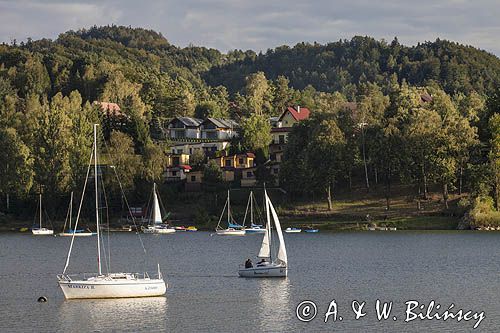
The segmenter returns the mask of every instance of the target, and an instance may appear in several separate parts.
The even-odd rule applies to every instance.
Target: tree
[[[257,72],[246,77],[245,93],[247,100],[247,114],[251,114],[254,113],[258,115],[271,115],[273,110],[272,107],[272,102],[274,93],[272,87],[267,80],[263,72]]]
[[[71,133],[72,122],[69,116],[69,99],[58,92],[53,98],[49,106],[48,102],[41,103],[36,126],[36,132],[34,136],[34,158],[35,180],[37,185],[45,187],[49,195],[57,193],[65,192],[70,184],[71,180],[70,149],[72,144]]]
[[[143,160],[144,176],[147,181],[152,182],[156,182],[160,180],[163,174],[166,163],[166,156],[164,147],[158,144],[153,143],[149,143],[144,149]]]
[[[490,142],[491,146],[489,154],[489,159],[491,167],[493,178],[494,190],[495,206],[497,210],[500,210],[500,114],[496,113],[490,118],[489,125],[489,129],[491,133],[491,138]]]
[[[129,190],[133,189],[134,181],[141,171],[141,157],[135,154],[133,141],[131,137],[124,133],[116,131],[112,131],[110,136],[109,145],[107,148],[108,162],[110,167],[114,167],[119,177],[123,187],[125,190]],[[110,182],[117,193],[119,189],[117,182]]]
[[[313,185],[317,188],[322,188],[325,190],[328,204],[328,209],[332,210],[332,189],[339,177],[342,167],[342,154],[345,143],[345,137],[332,116],[327,117],[319,117],[315,119],[311,131],[311,139],[308,146],[307,162],[309,172],[311,172]]]
[[[33,183],[33,159],[30,151],[27,145],[25,145],[17,133],[15,129],[11,128],[0,129],[0,146],[3,147],[0,151],[0,180],[0,192],[6,196],[7,200],[7,212],[9,209],[9,194],[25,195],[29,192]]]
[[[278,113],[284,111],[289,105],[293,104],[294,94],[293,89],[289,87],[289,79],[284,76],[280,75],[276,80],[274,84],[275,86],[275,92],[273,102],[273,108],[277,114]]]
[[[257,114],[253,114],[250,116],[242,120],[240,125],[241,127],[242,142],[244,147],[248,150],[252,151],[256,151],[259,149],[266,150],[272,140],[271,131],[271,126],[266,116]]]

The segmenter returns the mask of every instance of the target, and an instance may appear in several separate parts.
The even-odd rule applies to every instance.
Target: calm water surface
[[[56,275],[62,270],[70,238],[52,237],[37,237],[21,234],[0,234],[0,332],[7,332],[190,332],[194,331],[233,332],[257,331],[270,332],[300,331],[307,332],[341,331],[346,332],[418,332],[422,331],[445,332],[471,332],[475,321],[464,322],[427,320],[404,323],[405,301],[416,300],[428,304],[432,299],[446,308],[453,302],[456,308],[486,312],[486,318],[476,331],[500,331],[500,233],[459,232],[374,232],[295,234],[285,234],[290,266],[288,279],[245,279],[237,277],[238,264],[257,253],[261,240],[259,235],[240,237],[217,237],[205,232],[142,236],[149,254],[145,262],[137,235],[130,233],[115,233],[110,235],[111,250],[111,267],[113,271],[154,271],[158,261],[169,285],[166,297],[139,299],[65,301],[56,281]],[[95,237],[75,239],[74,258],[70,265],[70,272],[96,272]],[[318,316],[309,323],[300,322],[295,316],[295,308],[302,300],[313,300],[318,306]],[[373,305],[377,299],[394,302],[391,320],[378,322]],[[329,304],[334,298],[338,304],[338,311],[343,321],[323,323],[323,318]],[[366,317],[355,321],[350,305],[353,300],[366,301]],[[49,298],[49,303],[37,303],[36,299],[43,294]]]

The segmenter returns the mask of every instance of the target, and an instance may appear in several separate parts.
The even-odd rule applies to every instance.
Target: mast
[[[40,192],[39,197],[39,208],[40,212],[39,221],[39,227],[41,230],[42,226],[42,195]]]
[[[70,199],[69,216],[69,228],[70,232],[72,230],[71,227],[72,223],[71,225],[72,213],[73,197],[73,190],[71,193]],[[73,232],[76,232],[76,230],[73,230]],[[63,232],[65,232],[64,229]]]
[[[94,124],[94,165],[95,187],[95,204],[96,214],[97,236],[97,243],[98,259],[97,257],[98,265],[98,274],[100,275],[102,274],[101,267],[101,262],[100,239],[100,231],[99,218],[98,195],[98,185],[97,162],[97,124]]]
[[[230,199],[229,195],[230,191],[228,190],[227,202],[228,212],[227,219],[228,225],[228,229],[230,226],[230,213],[231,215],[230,208]]]
[[[251,223],[250,227],[253,227],[254,223],[253,214],[253,191],[251,191],[250,194],[250,213]]]

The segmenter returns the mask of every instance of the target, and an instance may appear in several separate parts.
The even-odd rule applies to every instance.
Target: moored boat
[[[38,207],[39,213],[39,226],[31,229],[33,235],[53,235],[54,231],[53,230],[42,226],[42,196],[40,193],[39,198],[39,209]]]
[[[299,233],[303,230],[299,228],[291,228],[289,227],[285,229],[285,232],[288,233]]]
[[[217,235],[222,236],[245,236],[245,231],[242,225],[237,224],[234,220],[231,213],[230,200],[230,193],[228,189],[227,195],[227,199],[224,206],[223,210],[221,214],[215,231]],[[227,209],[227,225],[229,225],[225,229],[221,227],[221,223],[223,216]]]
[[[69,265],[73,246],[75,238],[75,233],[73,233],[65,265],[62,274],[57,275],[58,283],[66,299],[112,298],[137,297],[160,296],[164,295],[166,291],[166,285],[164,281],[158,264],[156,277],[152,277],[147,273],[142,273],[110,272],[110,252],[106,253],[101,248],[100,222],[98,186],[99,178],[98,168],[97,137],[97,124],[94,125],[94,142],[91,159],[94,159],[94,168],[95,200],[95,215],[97,235],[97,273],[77,275],[66,274]],[[82,195],[79,208],[75,222],[74,229],[77,229],[84,195]],[[107,273],[103,272],[101,265],[101,252],[103,252],[107,265]],[[92,163],[90,162],[88,167],[86,179],[82,193],[85,193],[85,189],[87,184]],[[146,251],[141,241],[144,253]]]

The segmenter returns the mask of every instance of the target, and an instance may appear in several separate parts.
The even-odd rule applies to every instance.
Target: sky
[[[179,46],[195,45],[215,48],[225,52],[234,49],[261,51],[283,45],[294,45],[299,42],[311,42],[325,43],[342,39],[349,39],[356,35],[369,36],[390,41],[396,36],[403,45],[414,45],[419,42],[433,41],[437,38],[446,39],[477,47],[500,56],[500,0],[275,0],[61,0],[0,0],[0,42],[22,41],[29,37],[33,39],[47,38],[56,39],[59,33],[99,25],[113,24],[152,29],[162,33],[170,43]]]

